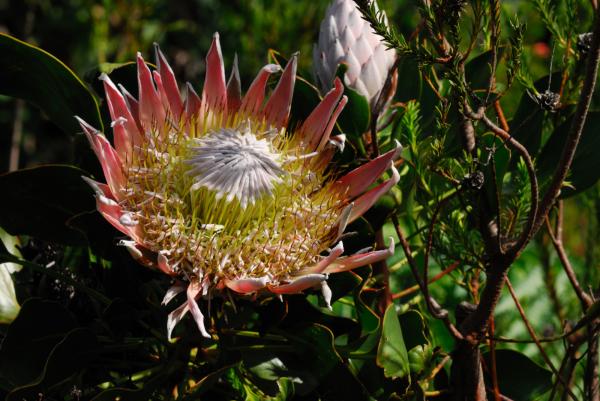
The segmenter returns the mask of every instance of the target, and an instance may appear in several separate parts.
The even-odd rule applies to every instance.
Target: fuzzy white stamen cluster
[[[247,128],[238,127],[240,129],[224,128],[209,133],[203,137],[195,139],[189,157],[185,162],[191,169],[186,173],[193,177],[194,182],[190,191],[196,191],[203,187],[215,192],[218,200],[224,198],[229,203],[236,197],[242,208],[246,208],[248,204],[253,204],[261,197],[267,194],[272,194],[275,185],[282,181],[281,176],[286,173],[281,167],[280,162],[281,156],[273,151],[270,141],[265,138],[259,139]]]

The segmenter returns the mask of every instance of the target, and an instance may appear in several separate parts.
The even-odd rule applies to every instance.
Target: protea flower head
[[[242,98],[236,62],[230,80],[226,81],[218,34],[215,35],[206,59],[205,83],[200,97],[187,83],[185,101],[181,97],[173,72],[160,49],[156,47],[156,70],[151,72],[139,53],[137,59],[139,92],[137,100],[123,88],[115,86],[108,76],[102,75],[114,136],[114,146],[99,132],[80,119],[81,125],[102,165],[106,184],[85,178],[96,191],[97,209],[110,223],[128,237],[120,242],[139,263],[160,270],[177,280],[164,297],[165,304],[180,292],[186,291],[188,300],[170,314],[167,322],[169,338],[174,326],[190,311],[202,335],[209,337],[198,301],[226,291],[236,294],[292,294],[313,287],[322,289],[326,302],[332,297],[326,282],[328,275],[387,258],[393,251],[393,242],[387,250],[376,250],[345,256],[341,236],[347,224],[362,215],[382,195],[398,182],[399,176],[392,163],[399,153],[400,146],[339,178],[325,169],[337,148],[343,146],[344,136],[330,136],[337,117],[346,103],[339,79],[306,120],[291,133],[286,129],[294,87],[297,57],[293,56],[283,71],[276,87],[266,100],[265,90],[269,77],[281,69],[276,64],[263,67]],[[373,184],[388,168],[392,178],[371,188]]]
[[[387,77],[395,61],[395,54],[393,50],[387,49],[380,36],[375,33],[368,22],[362,18],[360,12],[353,0],[333,0],[328,7],[324,18],[321,23],[318,42],[313,49],[313,60],[316,76],[322,88],[326,90],[331,87],[339,64],[344,63],[348,66],[344,79],[346,84],[367,98],[372,108],[374,108],[380,93],[384,87]],[[393,94],[396,83],[395,74],[389,93],[384,94],[386,97]],[[388,102],[381,102],[382,106]]]

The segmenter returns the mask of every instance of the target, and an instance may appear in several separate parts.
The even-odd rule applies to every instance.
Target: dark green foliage
[[[181,294],[165,307],[160,302],[172,279],[136,263],[117,242],[124,237],[96,212],[93,193],[80,176],[103,179],[102,171],[73,117],[79,115],[111,138],[109,113],[98,76],[102,71],[137,95],[134,55],[140,49],[148,63],[153,63],[152,43],[158,41],[172,63],[180,84],[189,79],[200,94],[204,71],[203,60],[213,31],[220,31],[227,76],[235,52],[239,55],[243,92],[264,63],[286,64],[288,55],[301,49],[289,128],[299,127],[323,96],[313,83],[309,56],[326,3],[295,1],[105,1],[71,0],[63,2],[6,2],[0,5],[0,26],[14,36],[0,34],[0,126],[5,135],[0,135],[0,227],[19,240],[20,256],[12,256],[0,235],[0,269],[21,267],[20,271],[0,276],[12,278],[21,310],[14,322],[0,327],[0,398],[8,400],[275,400],[450,400],[462,390],[455,387],[456,340],[447,329],[448,322],[459,326],[469,306],[481,301],[498,247],[503,251],[516,244],[526,227],[532,206],[532,182],[523,156],[509,141],[519,141],[531,157],[542,196],[564,151],[582,88],[585,62],[591,51],[591,5],[573,0],[550,1],[448,0],[380,2],[379,12],[370,1],[357,1],[361,14],[398,56],[398,86],[388,110],[375,122],[367,99],[346,85],[347,104],[333,132],[347,135],[346,149],[335,157],[330,169],[334,176],[350,170],[401,143],[400,183],[351,226],[344,244],[347,255],[369,246],[383,248],[391,236],[399,244],[397,229],[406,236],[420,280],[428,267],[429,292],[442,311],[427,303],[401,247],[385,262],[329,276],[332,310],[328,310],[319,292],[252,299],[223,295],[202,302],[212,339],[202,338],[188,316],[175,329],[173,341],[167,340],[166,316],[186,298]],[[585,328],[598,314],[598,301],[583,309],[555,253],[544,227],[512,264],[509,276],[531,324],[557,369],[564,360],[573,366],[571,391],[584,400],[586,341],[581,330],[564,337],[568,330]],[[599,101],[597,89],[569,175],[561,190],[562,244],[584,291],[598,292],[600,206]],[[495,370],[500,394],[514,400],[547,400],[553,385],[561,398],[565,390],[530,339],[512,299],[503,292],[494,314],[495,330],[476,333],[489,400],[493,400]],[[491,123],[508,131],[505,138],[476,116],[481,107]],[[559,206],[554,207],[547,221],[555,228]],[[467,145],[468,121],[475,140],[471,149]],[[490,337],[494,337],[495,365],[490,353]],[[14,140],[19,158],[9,155]],[[373,123],[378,147],[373,147]],[[447,322],[434,316],[448,314]]]

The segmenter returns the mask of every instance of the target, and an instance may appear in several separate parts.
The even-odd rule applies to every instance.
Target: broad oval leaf
[[[341,63],[336,72],[336,76],[340,78],[343,83],[345,88],[344,93],[348,98],[348,102],[341,113],[338,119],[338,123],[344,133],[348,134],[352,138],[356,138],[360,139],[361,135],[366,132],[369,128],[371,120],[371,113],[369,103],[366,97],[360,94],[355,90],[349,87],[345,84],[344,75],[348,68],[347,64]]]
[[[542,141],[542,130],[545,117],[547,114],[532,98],[533,94],[529,95],[526,91],[522,95],[517,109],[510,123],[511,135],[518,141],[525,146],[531,155],[534,156],[539,152]],[[560,86],[562,72],[554,72],[552,76],[548,75],[537,80],[533,85],[538,92],[542,93],[548,89],[558,91]],[[513,167],[516,163],[514,158],[512,163]],[[547,86],[550,82],[551,86]]]
[[[600,159],[597,154],[600,144],[600,135],[598,135],[597,128],[600,123],[600,112],[589,112],[573,161],[569,175],[566,179],[572,184],[572,188],[564,188],[560,194],[564,198],[572,196],[594,185],[600,178]],[[543,177],[550,177],[553,173],[562,154],[567,136],[570,129],[573,117],[571,116],[562,124],[557,127],[548,140],[540,154],[538,166]]]
[[[499,388],[501,393],[506,396],[515,401],[528,401],[532,400],[549,390],[552,385],[552,373],[548,370],[540,366],[523,354],[514,350],[502,349],[496,351],[496,365]],[[490,356],[488,352],[484,356],[487,365],[490,366]]]
[[[396,312],[394,303],[387,307],[384,317],[381,337],[378,348],[376,361],[378,365],[384,369],[384,376],[392,378],[401,378],[407,376],[410,370],[408,354],[404,341],[400,324]]]
[[[96,351],[97,343],[96,337],[90,330],[83,328],[75,328],[64,336],[61,340],[52,350],[47,359],[43,370],[37,379],[26,385],[12,391],[6,398],[7,401],[20,401],[26,399],[33,399],[47,388],[57,384],[64,382],[81,369],[83,369],[92,358],[92,354]]]
[[[491,50],[489,50],[475,57],[466,64],[465,71],[466,78],[472,89],[483,89],[488,87],[492,70],[493,58],[493,54]],[[504,51],[504,47],[500,46],[496,53],[496,62],[499,63]]]
[[[0,347],[0,376],[7,380],[13,388],[27,384],[38,378],[44,368],[46,361],[52,350],[64,337],[66,333],[76,328],[76,322],[70,313],[62,306],[55,302],[33,298],[28,300],[23,304],[19,314],[10,326]]]
[[[82,179],[82,175],[87,175],[84,171],[72,166],[64,165],[45,165],[37,167],[20,170],[0,175],[0,188],[3,188],[3,195],[0,199],[0,225],[8,232],[13,235],[29,235],[56,242],[69,243],[79,243],[85,240],[83,235],[79,232],[68,227],[66,222],[72,217],[83,212],[94,210],[94,199],[92,195],[92,191]]]
[[[99,129],[103,129],[98,105],[91,93],[82,81],[65,64],[49,53],[37,47],[17,39],[9,35],[0,33],[0,47],[2,54],[0,61],[0,93],[5,95],[24,99],[40,108],[55,124],[68,134],[72,134],[82,131],[73,116],[77,115]]]

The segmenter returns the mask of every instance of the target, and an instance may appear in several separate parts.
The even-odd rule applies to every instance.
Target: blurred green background
[[[214,32],[219,32],[228,75],[234,55],[238,53],[240,71],[244,88],[248,86],[256,73],[267,61],[268,49],[275,49],[286,55],[300,50],[300,74],[312,80],[311,64],[313,44],[316,40],[320,23],[329,2],[324,1],[262,0],[197,0],[193,1],[137,0],[126,1],[120,0],[91,1],[87,0],[0,0],[0,31],[36,45],[56,56],[88,82],[96,80],[98,65],[104,63],[121,63],[133,60],[139,50],[148,61],[153,61],[152,43],[158,43],[170,61],[180,82],[190,81],[197,89],[202,85],[204,70],[204,58]],[[36,109],[22,106],[11,99],[0,97],[0,129],[4,134],[0,136],[0,171],[7,171],[11,164],[10,148],[14,131],[21,131],[19,149],[13,151],[12,169],[47,162],[70,162],[68,138],[40,116]],[[507,17],[517,15],[524,20],[538,22],[529,24],[525,43],[533,50],[532,74],[534,78],[547,74],[550,49],[547,42],[549,35],[530,2],[508,1],[504,6]],[[386,0],[379,2],[391,21],[402,32],[408,35],[413,31],[420,18],[414,0]],[[516,107],[520,93],[515,90],[502,104],[509,115]]]
[[[193,1],[137,0],[128,1],[114,0],[97,1],[81,0],[0,0],[0,31],[36,45],[56,56],[90,84],[96,80],[98,65],[104,63],[121,63],[133,60],[139,50],[148,61],[153,61],[152,43],[158,43],[170,61],[180,82],[188,81],[200,89],[204,74],[204,56],[209,47],[214,32],[219,32],[228,75],[234,55],[238,55],[243,88],[247,88],[257,71],[266,63],[269,49],[274,49],[285,55],[300,50],[299,73],[311,81],[312,45],[316,40],[321,19],[327,6],[327,1],[268,0],[197,0]],[[37,109],[20,101],[0,96],[0,173],[43,163],[71,163],[73,156],[73,140],[44,118]],[[548,241],[540,238],[518,262],[510,272],[540,334],[551,335],[561,326],[545,288],[549,275],[557,275],[558,295],[564,305],[575,305],[575,300],[555,257],[548,256]],[[534,80],[548,74],[552,45],[549,32],[530,1],[505,1],[503,10],[508,17],[517,16],[528,23],[523,63]],[[583,282],[590,283],[592,271],[585,271],[583,263],[587,260],[597,260],[598,247],[592,242],[585,243],[582,239],[586,233],[595,232],[586,215],[575,212],[587,200],[569,200],[567,211],[567,242],[578,271],[585,275]],[[379,2],[393,24],[408,37],[420,20],[414,0],[386,0]],[[526,331],[515,312],[510,297],[506,297],[499,306],[497,327],[503,327],[502,336],[527,338]],[[463,278],[449,276],[433,289],[436,296],[451,305],[463,299],[466,294],[453,282]],[[501,102],[507,116],[513,115],[524,90],[517,85]],[[395,291],[405,287],[409,278],[405,268],[394,279]],[[514,345],[539,359],[533,345]],[[555,70],[560,67],[560,54],[555,57]],[[554,344],[555,352],[560,350],[561,344]]]

